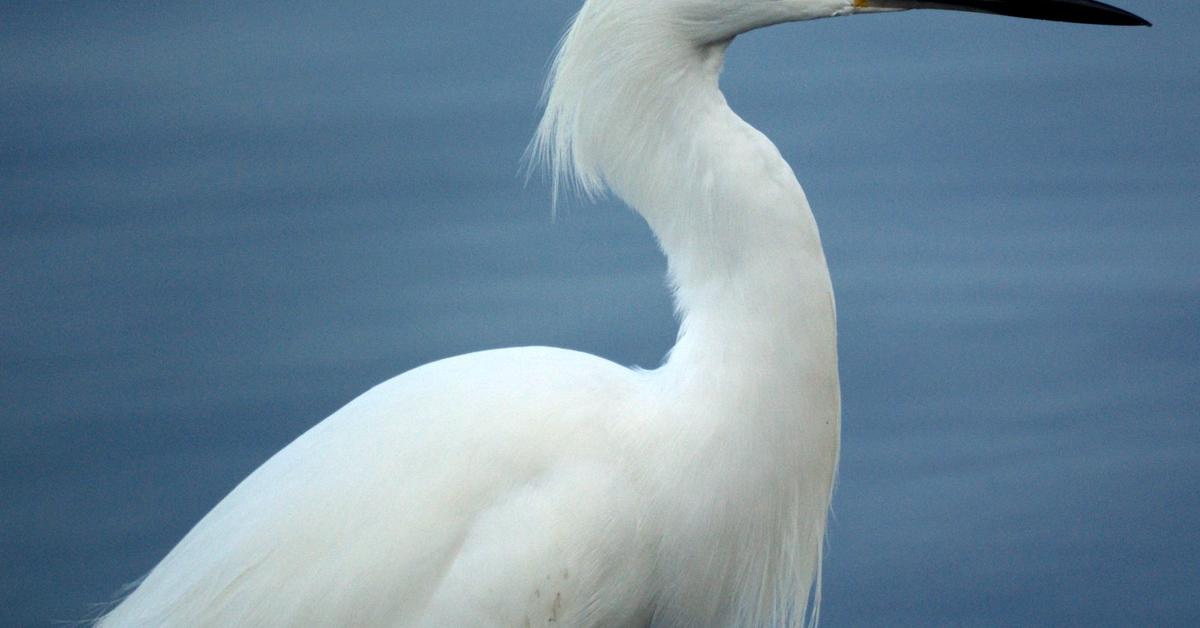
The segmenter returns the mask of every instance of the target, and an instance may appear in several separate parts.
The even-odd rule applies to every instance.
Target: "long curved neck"
[[[700,586],[697,599],[733,600],[728,608],[687,620],[687,603],[675,604],[683,625],[718,623],[768,624],[779,616],[803,617],[810,589],[819,579],[822,543],[839,447],[839,403],[834,303],[818,231],[805,195],[790,168],[767,138],[739,118],[729,107],[718,85],[727,42],[699,46],[675,35],[661,20],[628,20],[621,3],[588,3],[566,38],[556,62],[545,114],[533,149],[550,164],[557,181],[578,184],[586,193],[610,188],[646,219],[666,254],[681,324],[678,341],[664,365],[652,374],[677,430],[668,437],[677,447],[655,455],[676,455],[680,476],[664,482],[664,499],[672,499],[691,476],[716,515],[730,533],[719,539],[737,545],[725,554],[737,563],[724,566],[739,590],[718,593]],[[695,557],[694,547],[679,547],[680,565]],[[718,567],[697,563],[686,569],[702,575]],[[746,500],[748,487],[768,498]]]
[[[666,254],[681,322],[678,340],[665,364],[655,373],[690,435],[684,446],[693,463],[682,467],[699,477],[717,511],[726,513],[729,530],[742,530],[725,538],[740,564],[725,566],[731,572],[752,574],[738,591],[727,594],[735,610],[714,611],[714,615],[746,613],[747,625],[779,624],[780,609],[790,606],[803,616],[807,595],[814,583],[818,602],[822,542],[839,450],[840,417],[834,301],[817,227],[801,186],[773,144],[730,110],[716,84],[724,46],[703,51],[694,65],[653,97],[661,100],[654,116],[644,118],[636,132],[657,141],[623,138],[637,148],[602,164],[606,183],[646,218]],[[679,625],[707,623],[700,618]],[[748,490],[763,499],[747,499]]]
[[[770,401],[770,406],[795,410],[813,402],[837,409],[836,336],[832,291],[817,226],[799,182],[772,142],[732,112],[717,85],[726,45],[715,45],[679,57],[665,80],[640,82],[639,102],[643,112],[627,130],[611,126],[603,147],[598,150],[598,165],[606,184],[646,218],[667,256],[681,322],[680,337],[662,370],[695,387],[696,392],[720,390],[722,398],[739,399],[740,407],[750,410],[747,397]],[[795,418],[753,407],[751,414],[772,422],[769,432],[793,431]],[[794,396],[825,390],[832,398],[796,400]]]
[[[658,4],[640,3],[633,7],[618,2],[586,3],[564,40],[555,64],[545,113],[532,149],[551,166],[557,182],[573,183],[590,193],[609,188],[640,213],[651,226],[667,256],[681,320],[680,339],[661,371],[707,390],[722,390],[726,399],[753,395],[802,412],[806,404],[822,404],[836,414],[836,351],[832,291],[817,229],[802,188],[772,143],[732,112],[718,86],[728,41],[699,45],[671,20],[653,13]],[[797,400],[800,391],[830,391],[828,399]],[[752,407],[752,413],[770,421],[775,413]]]

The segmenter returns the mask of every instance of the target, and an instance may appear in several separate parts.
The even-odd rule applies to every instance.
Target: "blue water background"
[[[29,626],[79,618],[148,569],[236,482],[302,431],[380,380],[432,359],[490,347],[545,343],[590,351],[623,363],[656,366],[675,332],[662,258],[642,220],[613,202],[567,203],[552,221],[545,185],[522,186],[519,161],[534,124],[546,60],[577,2],[527,3],[408,0],[401,2],[6,2],[0,10],[0,626]],[[1114,29],[933,12],[857,17],[773,28],[738,39],[723,84],[734,108],[776,140],[804,183],[822,228],[839,300],[845,431],[842,469],[829,540],[823,618],[826,626],[1193,625],[1200,623],[1200,34],[1200,2],[1122,0],[1157,24],[1153,29]]]

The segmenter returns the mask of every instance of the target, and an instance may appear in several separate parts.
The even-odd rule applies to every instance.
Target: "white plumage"
[[[482,352],[439,361],[398,376],[364,394],[275,455],[211,510],[100,626],[664,626],[795,626],[816,615],[823,540],[839,447],[839,398],[833,294],[816,226],[801,187],[773,144],[730,111],[717,85],[725,50],[734,35],[767,24],[902,7],[890,0],[588,0],[565,38],[555,64],[533,153],[547,162],[557,181],[594,193],[611,189],[645,217],[666,252],[682,325],[678,341],[664,365],[653,371],[631,370],[580,352],[538,347]]]

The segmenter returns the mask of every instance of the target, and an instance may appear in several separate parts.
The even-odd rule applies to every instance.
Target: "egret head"
[[[642,163],[629,157],[663,145],[663,120],[678,118],[680,113],[696,109],[697,98],[687,87],[708,83],[713,94],[725,46],[737,35],[769,25],[851,15],[922,9],[956,10],[1055,21],[1113,25],[1150,25],[1146,20],[1126,11],[1095,0],[587,0],[561,44],[547,88],[545,114],[529,151],[533,162],[547,165],[557,193],[560,184],[590,195],[601,192],[621,164]]]

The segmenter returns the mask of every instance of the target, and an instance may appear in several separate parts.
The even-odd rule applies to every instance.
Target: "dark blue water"
[[[656,365],[675,334],[661,259],[643,222],[614,203],[567,205],[552,222],[545,187],[522,188],[518,162],[534,125],[545,62],[576,3],[407,2],[216,2],[197,8],[143,2],[5,2],[0,14],[0,625],[25,626],[79,618],[151,567],[225,492],[278,448],[369,386],[430,359],[489,347],[544,343],[579,348],[628,364]],[[1153,29],[1110,29],[926,12],[788,25],[743,37],[732,49],[724,85],[735,108],[774,138],[805,184],[823,229],[838,292],[845,405],[844,460],[829,544],[825,625],[1196,625],[1200,620],[1200,46],[1200,4],[1123,0],[1157,24]]]

